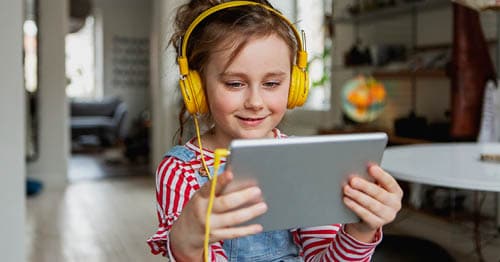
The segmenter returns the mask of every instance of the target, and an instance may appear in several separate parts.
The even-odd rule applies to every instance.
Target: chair
[[[126,128],[125,124],[128,110],[126,104],[118,98],[114,97],[110,97],[102,100],[83,100],[75,99],[71,101],[71,133],[72,139],[77,139],[82,136],[96,136],[99,140],[101,145],[105,146],[114,144],[120,140],[124,140],[127,134]]]

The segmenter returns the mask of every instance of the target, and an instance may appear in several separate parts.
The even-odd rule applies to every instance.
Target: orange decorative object
[[[383,84],[377,81],[372,77],[359,76],[349,81],[344,85],[342,92],[342,108],[345,114],[351,119],[356,122],[369,122],[375,120],[382,112],[385,106],[386,92]]]

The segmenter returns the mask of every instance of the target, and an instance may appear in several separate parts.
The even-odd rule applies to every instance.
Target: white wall
[[[118,79],[123,80],[129,76],[121,77],[117,74],[116,69],[120,69],[130,72],[143,72],[145,73],[132,78],[149,81],[149,72],[146,71],[149,65],[144,66],[137,63],[137,59],[149,59],[149,44],[141,45],[139,41],[149,41],[151,31],[152,15],[153,9],[151,0],[128,0],[124,1],[116,0],[97,0],[93,3],[96,10],[96,22],[97,26],[101,26],[97,32],[99,34],[96,39],[103,42],[97,43],[97,53],[101,56],[96,58],[97,67],[103,69],[102,76],[99,80],[103,81],[97,84],[97,86],[102,86],[104,97],[111,96],[118,96],[127,103],[128,111],[127,126],[130,126],[133,119],[137,117],[142,110],[147,109],[151,109],[150,102],[150,84],[145,85],[120,82],[115,81]],[[124,47],[145,47],[144,52],[138,52],[144,55],[135,55],[129,52],[117,54],[117,46]],[[118,57],[135,60],[130,63],[114,63]],[[123,41],[119,42],[116,39],[126,39],[128,44]]]
[[[179,80],[178,69],[175,63],[176,56],[175,52],[170,45],[167,49],[168,44],[168,40],[173,31],[172,26],[176,8],[186,1],[170,0],[155,0],[154,5],[153,23],[152,40],[153,38],[151,56],[159,59],[152,59],[152,79],[156,79],[152,84],[153,115],[152,144],[152,169],[155,169],[164,154],[173,144],[173,138],[178,127],[177,116],[179,112],[180,93],[177,80]]]
[[[33,177],[42,180],[47,187],[62,187],[66,185],[68,168],[69,148],[68,106],[65,93],[66,82],[65,71],[65,35],[67,31],[68,19],[68,7],[67,0],[39,0],[39,89],[38,94],[39,126],[39,157],[37,161],[28,165],[28,174]]]
[[[327,111],[323,111],[307,110],[303,108],[296,108],[287,112],[286,116],[280,125],[280,129],[285,132],[292,135],[312,135],[317,133],[318,128],[324,128],[332,126],[335,114],[335,110]],[[270,1],[273,5],[273,6],[283,12],[288,19],[297,24],[297,4],[293,1],[284,1],[274,0]],[[306,32],[306,42],[310,43],[316,41],[310,32]],[[299,27],[296,29],[300,30],[304,28]]]
[[[151,145],[151,161],[150,166],[152,173],[160,161],[162,148],[166,148],[166,145],[159,145],[164,142],[161,135],[161,131],[163,123],[158,116],[161,112],[161,106],[160,104],[162,100],[159,98],[160,88],[160,48],[161,44],[160,35],[161,11],[162,5],[166,1],[154,0],[152,6],[152,14],[151,23],[152,23],[150,39],[150,72],[151,86],[150,93],[152,108],[151,107],[153,125],[150,131]]]
[[[25,261],[24,232],[25,208],[25,166],[24,162],[25,152],[24,142],[25,138],[25,122],[24,93],[22,69],[22,32],[23,8],[22,1],[14,0],[2,0],[0,4],[0,34],[3,38],[0,42],[0,56],[3,60],[0,64],[0,77],[1,81],[0,94],[0,163],[2,163],[2,170],[0,176],[0,206],[1,210],[0,221],[0,256],[2,261]]]
[[[284,14],[290,21],[295,22],[297,16],[296,15],[296,5],[295,1],[287,1],[273,0],[268,1],[273,5],[274,9],[275,8]]]

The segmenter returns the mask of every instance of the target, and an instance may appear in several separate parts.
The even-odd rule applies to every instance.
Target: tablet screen
[[[369,179],[367,169],[369,163],[380,163],[387,141],[387,135],[383,133],[365,133],[361,134],[310,136],[306,137],[292,137],[284,139],[250,139],[234,140],[229,147],[231,152],[228,163],[232,170],[236,180],[255,180],[261,189],[269,211],[247,224],[256,223],[262,224],[265,231],[343,223],[358,222],[359,218],[345,206],[342,200],[342,187],[347,181],[349,176],[355,174]]]

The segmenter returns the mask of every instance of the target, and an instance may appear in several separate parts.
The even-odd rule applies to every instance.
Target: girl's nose
[[[247,89],[248,90],[246,100],[245,98],[244,106],[245,108],[255,110],[262,109],[264,105],[263,99],[260,92],[260,88],[258,87],[254,87]]]

